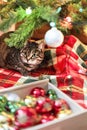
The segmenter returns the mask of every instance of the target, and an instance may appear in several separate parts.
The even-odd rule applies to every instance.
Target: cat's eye
[[[31,58],[33,59],[34,57],[35,59],[37,55],[38,54],[34,53]]]

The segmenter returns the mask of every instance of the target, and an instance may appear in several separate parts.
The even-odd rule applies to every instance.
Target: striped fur
[[[18,49],[14,47],[8,47],[6,43],[5,44],[4,39],[6,36],[7,35],[3,36],[0,37],[0,67],[5,68],[11,69],[19,71],[22,75],[29,75],[29,72],[33,70],[37,69],[43,60],[44,58],[44,42],[40,41],[42,42],[39,43],[35,41],[27,41],[25,46],[23,48],[19,49]]]

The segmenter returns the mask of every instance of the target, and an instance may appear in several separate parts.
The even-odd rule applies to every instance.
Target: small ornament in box
[[[52,127],[55,128],[57,127],[57,130],[59,130],[60,127],[61,129],[64,121],[66,125],[67,124],[70,118],[70,124],[73,129],[72,121],[75,120],[76,122],[77,118],[76,117],[80,118],[79,117],[80,113],[84,113],[84,109],[76,103],[70,98],[53,85],[51,83],[50,84],[48,79],[44,79],[46,80],[37,81],[30,83],[18,86],[19,87],[4,89],[6,90],[1,90],[0,93],[1,101],[4,105],[1,106],[5,109],[1,109],[1,116],[5,117],[6,119],[6,121],[4,125],[2,124],[3,129],[6,125],[6,128],[12,129],[11,125],[12,125],[13,122],[13,127],[17,130],[21,129],[24,130],[30,130],[34,129],[35,130],[39,129],[41,130],[45,129],[45,130],[51,127],[51,130],[52,130]],[[80,121],[80,126],[85,123],[84,119]],[[67,126],[68,125],[63,126],[69,130],[67,127]],[[12,97],[11,99],[10,97],[10,93]],[[17,100],[14,100],[14,96],[15,98]],[[11,113],[11,115],[8,114]],[[80,116],[83,117],[83,116],[84,115]],[[77,128],[77,126],[74,127]],[[12,95],[13,93],[13,97]],[[19,95],[19,99],[18,97]],[[5,104],[5,108],[4,106]],[[15,114],[15,118],[14,116]],[[65,128],[64,130],[66,130]],[[6,112],[7,111],[9,112]]]

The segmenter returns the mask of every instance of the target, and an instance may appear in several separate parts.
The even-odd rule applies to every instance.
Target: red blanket
[[[45,65],[44,65],[36,71],[31,73],[29,76],[25,77],[18,73],[18,72],[11,70],[7,70],[0,68],[0,89],[2,89],[10,87],[19,85],[24,83],[31,82],[36,80],[40,80],[45,78],[49,78],[50,82],[52,83],[62,91],[68,95],[78,103],[85,108],[87,108],[87,46],[82,43],[77,38],[72,35],[68,36],[65,36],[63,44],[60,47],[56,48],[50,48],[46,47],[45,52],[45,59],[49,62],[45,62]]]

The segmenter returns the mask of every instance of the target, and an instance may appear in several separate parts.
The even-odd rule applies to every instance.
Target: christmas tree
[[[7,40],[6,38],[5,41],[8,45],[9,46],[14,46],[17,48],[21,48],[24,44],[27,39],[32,37],[33,33],[36,29],[40,28],[44,25],[47,24],[51,26],[55,26],[64,33],[64,35],[71,33],[71,29],[73,28],[74,29],[78,32],[80,31],[80,27],[85,25],[86,28],[87,20],[87,0],[2,0],[0,4],[0,20],[1,18],[0,26],[0,30],[5,32],[8,31],[9,27],[14,24],[21,23],[18,27],[14,32],[15,33],[10,34],[10,36]]]

